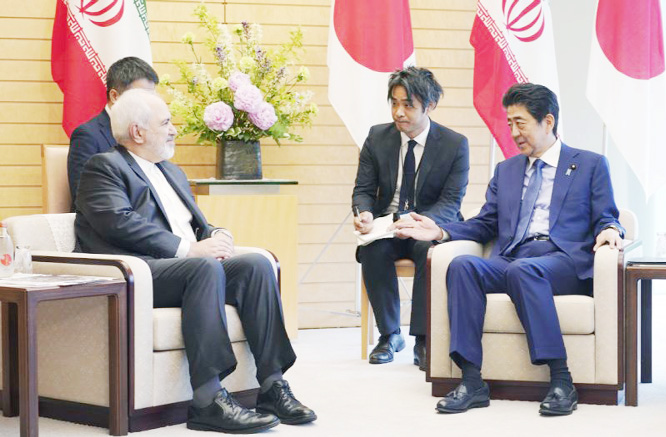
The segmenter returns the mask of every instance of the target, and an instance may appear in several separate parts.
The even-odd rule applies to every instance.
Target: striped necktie
[[[509,254],[523,241],[528,230],[531,219],[542,182],[542,169],[545,164],[542,160],[538,159],[532,164],[535,170],[530,177],[527,188],[523,197],[519,214],[519,218],[513,240],[504,252],[505,256]]]

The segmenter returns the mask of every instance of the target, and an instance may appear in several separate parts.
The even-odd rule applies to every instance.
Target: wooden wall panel
[[[298,237],[300,324],[305,327],[358,325],[358,318],[354,316],[356,285],[355,239],[348,214],[359,151],[327,99],[328,68],[325,64],[331,0],[225,0],[205,3],[219,18],[232,25],[244,20],[262,23],[265,41],[275,44],[286,41],[289,30],[300,24],[305,36],[306,52],[300,62],[310,68],[311,78],[307,86],[298,88],[312,90],[321,111],[312,129],[303,133],[304,143],[285,142],[280,148],[270,140],[262,144],[265,177],[297,179],[300,185],[285,188],[284,193],[299,196]],[[50,41],[55,4],[54,0],[31,0],[29,9],[23,2],[4,2],[0,29],[0,128],[3,134],[0,138],[0,219],[11,215],[41,212],[40,144],[67,144],[68,140],[61,128],[62,94],[50,75]],[[476,0],[410,0],[417,63],[432,70],[445,89],[444,98],[432,115],[433,119],[466,135],[470,142],[470,182],[462,211],[482,205],[488,177],[490,135],[472,106],[473,52],[468,40],[476,5]],[[179,42],[185,31],[203,35],[191,13],[200,0],[147,0],[154,64],[158,73],[177,77],[177,69],[170,61],[179,55],[189,60],[189,54]],[[175,158],[190,178],[206,178],[214,175],[215,149],[197,145],[194,137],[180,138]],[[303,277],[318,256],[321,262]],[[326,252],[320,253],[330,239],[331,244]],[[209,69],[213,73],[216,67],[210,62]],[[341,223],[341,231],[332,238]]]

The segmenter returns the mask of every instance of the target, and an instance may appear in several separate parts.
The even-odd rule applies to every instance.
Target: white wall
[[[603,144],[603,123],[587,99],[585,93],[587,81],[589,55],[597,2],[593,1],[567,0],[550,1],[552,14],[560,88],[561,119],[564,125],[563,139],[568,145],[601,153]],[[644,245],[644,255],[653,255],[655,247],[656,233],[666,231],[666,186],[646,202],[644,193],[635,176],[613,143],[609,140],[607,156],[609,160],[616,200],[618,207],[632,209],[639,217],[639,232]]]

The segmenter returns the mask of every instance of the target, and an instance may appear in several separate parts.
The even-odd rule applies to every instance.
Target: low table
[[[38,436],[38,394],[36,317],[38,304],[44,301],[99,296],[108,296],[109,340],[109,411],[110,415],[109,428],[111,435],[126,435],[128,431],[128,418],[127,309],[126,281],[112,280],[60,287],[12,287],[0,285],[0,300],[2,304],[2,367],[3,373],[2,408],[4,417],[12,417],[20,414],[20,437]]]
[[[638,282],[641,281],[641,382],[651,382],[651,327],[652,323],[651,314],[651,280],[656,279],[666,279],[666,258],[639,258],[627,262],[625,274],[625,297],[626,301],[625,310],[626,315],[625,326],[625,378],[626,384],[625,405],[637,406],[638,362],[637,345],[638,322],[637,318],[638,306]]]

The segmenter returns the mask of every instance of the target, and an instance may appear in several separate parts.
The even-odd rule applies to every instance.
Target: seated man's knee
[[[479,257],[472,255],[459,255],[452,260],[449,265],[448,272],[452,272],[454,273],[473,270],[480,259]]]
[[[267,257],[261,254],[257,253],[250,253],[242,255],[240,258],[247,266],[252,269],[255,274],[268,274],[273,275],[274,273],[272,264]]]
[[[390,240],[386,239],[381,239],[373,242],[367,245],[359,247],[359,257],[361,262],[371,262],[380,258],[384,258],[389,251],[391,246]]]
[[[510,283],[525,277],[526,276],[533,276],[538,275],[538,271],[535,266],[528,257],[523,259],[517,259],[513,261],[507,266],[506,273],[506,277],[508,282]]]
[[[198,257],[196,258],[185,258],[184,261],[191,269],[196,275],[217,275],[223,278],[224,274],[224,270],[221,265],[219,261],[215,258],[211,257]]]
[[[447,270],[446,280],[449,291],[453,280],[459,280],[468,277],[476,271],[476,266],[481,258],[471,255],[459,255],[451,261]]]

